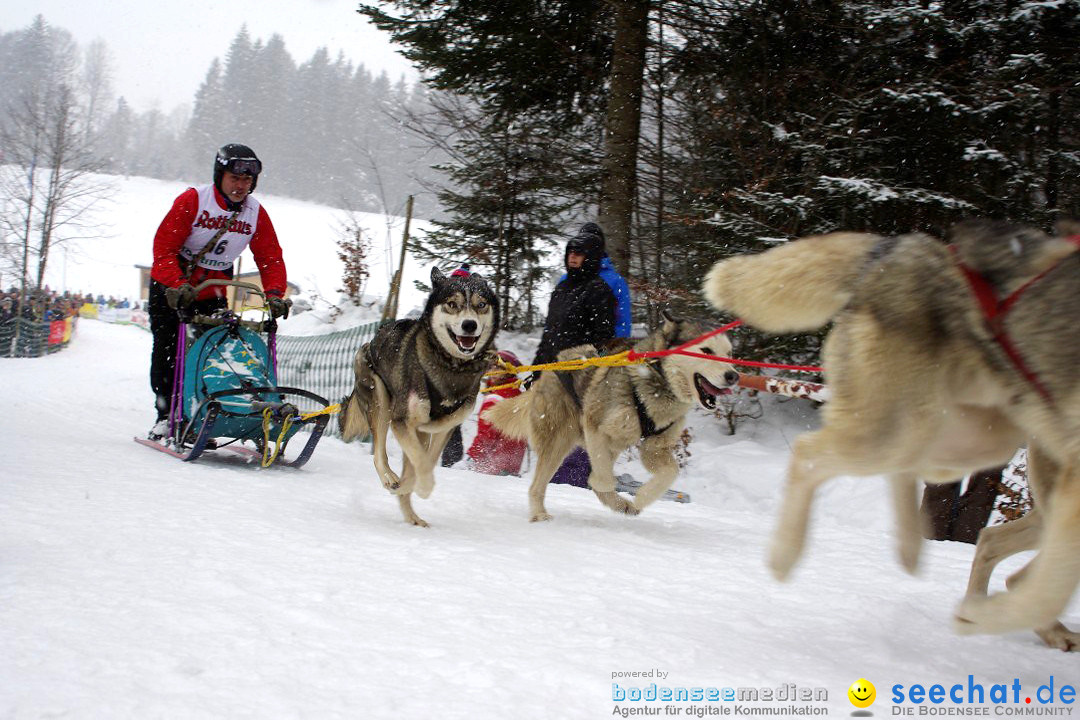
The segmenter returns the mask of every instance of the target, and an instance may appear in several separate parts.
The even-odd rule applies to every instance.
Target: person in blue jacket
[[[567,244],[564,257],[566,272],[552,293],[544,329],[533,364],[555,362],[559,351],[584,344],[602,345],[613,338],[628,338],[631,333],[631,313],[629,288],[624,278],[618,274],[606,252],[604,233],[598,224],[588,221]],[[586,487],[591,465],[585,451],[580,447],[572,451],[552,479],[551,483],[562,483]]]

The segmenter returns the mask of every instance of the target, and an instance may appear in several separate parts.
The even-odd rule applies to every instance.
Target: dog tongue
[[[703,389],[714,396],[717,396],[723,394],[730,394],[731,390],[728,388],[719,388],[710,383],[704,376],[698,375],[698,379],[700,384]]]
[[[460,346],[466,349],[474,347],[478,339],[478,336],[470,336],[458,335],[457,338]]]

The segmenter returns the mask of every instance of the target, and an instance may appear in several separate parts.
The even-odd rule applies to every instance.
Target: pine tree
[[[207,72],[203,82],[196,93],[193,114],[186,132],[187,155],[192,171],[206,167],[208,153],[214,151],[223,144],[221,128],[226,127],[227,110],[225,100],[226,94],[223,78],[223,67],[219,60],[215,58]],[[194,176],[202,177],[205,171]]]
[[[385,75],[375,80],[363,66],[356,67],[340,54],[332,61],[324,48],[304,63],[304,78],[278,34],[265,41],[253,38],[243,26],[228,47],[225,60],[212,61],[188,111],[182,105],[167,111],[136,112],[122,98],[100,113],[95,105],[109,94],[106,81],[104,43],[94,43],[82,54],[69,34],[52,28],[40,15],[27,29],[0,34],[0,85],[6,98],[16,97],[26,85],[47,85],[77,66],[80,53],[93,62],[79,79],[80,99],[95,103],[86,108],[93,120],[82,132],[95,136],[112,171],[190,182],[207,180],[212,153],[225,142],[242,142],[256,149],[268,170],[260,180],[260,191],[278,193],[358,210],[400,210],[405,198],[438,174],[429,167],[440,155],[410,136],[402,120],[410,105],[425,98],[402,81],[393,86]],[[430,193],[416,205],[430,215],[435,213]],[[377,154],[378,174],[373,172],[367,149]],[[11,107],[0,105],[0,128]]]
[[[456,187],[442,190],[438,197],[451,219],[435,222],[437,229],[426,237],[421,250],[422,255],[444,263],[470,262],[473,272],[480,272],[491,280],[499,298],[505,327],[531,327],[538,321],[538,309],[533,301],[537,286],[545,277],[540,265],[542,255],[550,246],[569,203],[556,180],[569,175],[558,165],[560,140],[541,128],[523,122],[507,125],[486,119],[482,113],[467,114],[460,104],[443,116],[457,122],[453,161],[441,167]]]
[[[261,41],[256,45],[252,40],[245,24],[230,44],[226,57],[222,79],[223,95],[221,99],[223,117],[228,119],[228,124],[216,127],[218,141],[211,145],[216,147],[229,142],[238,142],[258,146],[254,133],[265,120],[251,113],[250,109],[257,100],[257,58],[261,49]]]
[[[102,157],[108,171],[115,173],[127,172],[127,166],[126,162],[131,152],[135,114],[125,99],[121,97],[117,102],[115,110],[108,116],[104,124],[101,135],[102,139],[101,150]]]
[[[288,114],[283,111],[283,105],[288,103],[294,92],[297,68],[280,35],[275,34],[263,45],[258,47],[254,59],[253,80],[254,88],[244,112],[258,120],[258,128],[240,141],[252,146],[260,156],[269,171],[260,182],[259,190],[263,192],[288,193],[290,186],[289,180],[291,173],[288,167],[286,151],[297,136],[297,131],[288,124]]]
[[[603,126],[599,195],[588,197],[579,192],[574,198],[578,204],[597,202],[599,220],[606,230],[608,251],[618,269],[625,273],[629,265],[629,236],[637,189],[637,169],[643,71],[650,4],[649,0],[625,0],[616,4],[599,0],[575,0],[557,3],[525,3],[400,0],[360,6],[360,10],[404,48],[403,54],[428,73],[426,80],[432,88],[463,95],[505,124],[526,118],[557,133]],[[396,14],[380,8],[394,8]]]
[[[896,233],[924,230],[941,236],[955,220],[968,215],[1003,216],[1042,224],[1075,208],[1075,193],[1061,193],[1063,187],[1075,188],[1076,108],[1076,61],[1065,39],[1077,30],[1077,5],[996,0],[944,3],[930,11],[924,2],[833,1],[810,4],[781,0],[754,3],[714,2],[713,13],[671,13],[678,41],[669,48],[670,95],[665,158],[674,185],[667,190],[670,221],[664,228],[666,244],[679,248],[665,255],[663,287],[694,287],[717,256],[760,250],[799,236],[840,229]],[[736,348],[740,355],[759,353],[800,363],[818,344],[755,337]]]

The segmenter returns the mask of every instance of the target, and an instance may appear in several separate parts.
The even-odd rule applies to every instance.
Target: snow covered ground
[[[972,546],[927,542],[920,576],[906,576],[894,560],[883,480],[838,479],[821,492],[807,556],[787,585],[773,581],[763,564],[790,443],[814,418],[797,402],[767,404],[765,416],[727,438],[713,418],[694,412],[690,462],[676,484],[693,498],[692,504],[658,503],[635,518],[614,515],[585,490],[554,485],[547,494],[552,523],[527,522],[526,480],[440,469],[433,497],[414,503],[431,528],[408,527],[376,477],[367,447],[325,438],[303,470],[257,468],[230,457],[183,463],[132,442],[152,419],[147,374],[150,334],[136,328],[83,320],[69,349],[42,359],[0,359],[0,698],[0,718],[513,718],[592,719],[652,708],[663,716],[695,717],[760,709],[843,717],[854,711],[846,689],[862,677],[878,689],[871,711],[878,718],[928,706],[892,702],[893,685],[982,685],[989,711],[1071,710],[1072,705],[1040,705],[1039,685],[1080,685],[1077,658],[1041,647],[1033,634],[962,638],[950,632],[950,613],[964,590]],[[658,691],[700,688],[777,690],[773,699],[751,702],[631,700],[654,685]],[[1019,702],[989,705],[991,686],[1021,683]],[[814,703],[778,700],[793,686],[828,698]],[[640,465],[624,457],[620,467],[641,476]],[[1065,621],[1080,626],[1075,600]]]

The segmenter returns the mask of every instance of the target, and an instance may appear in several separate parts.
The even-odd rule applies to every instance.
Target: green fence
[[[63,320],[41,321],[13,318],[0,322],[0,357],[39,357],[59,351],[67,347],[75,330],[77,318],[73,317]]]
[[[309,336],[277,335],[278,384],[310,391],[322,396],[332,404],[337,403],[352,391],[354,382],[353,362],[356,352],[363,344],[372,338],[381,323],[373,322],[346,330],[323,335]],[[302,399],[296,403],[302,411],[312,411],[320,409],[315,402]],[[332,419],[327,428],[327,434],[339,435],[338,423]]]

